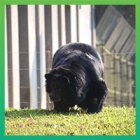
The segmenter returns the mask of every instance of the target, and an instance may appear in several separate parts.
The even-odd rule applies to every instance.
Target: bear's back
[[[57,65],[62,63],[60,62],[64,62],[65,59],[69,57],[69,58],[74,57],[72,58],[77,57],[81,57],[85,55],[87,57],[92,61],[92,60],[97,61],[102,64],[102,60],[99,54],[94,47],[91,46],[87,44],[81,43],[80,43],[76,42],[78,43],[70,43],[63,46],[58,49],[53,58],[53,63],[52,67],[55,68],[53,67],[59,66]]]

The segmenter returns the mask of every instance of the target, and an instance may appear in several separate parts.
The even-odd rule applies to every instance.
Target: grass
[[[22,109],[18,110],[12,109],[7,109],[5,112],[5,134],[8,135],[135,135],[135,109],[131,107],[132,108],[126,107],[104,107],[101,113],[97,114],[87,114],[83,111],[81,110],[71,111],[68,113],[62,114],[58,114],[54,111],[53,111],[38,109],[33,110],[29,109]]]

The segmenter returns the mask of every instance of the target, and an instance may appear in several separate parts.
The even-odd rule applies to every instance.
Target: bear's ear
[[[52,75],[49,73],[47,74],[44,75],[44,76],[47,80],[51,79]]]
[[[64,81],[66,81],[69,85],[70,83],[70,79],[68,77],[64,76],[62,77]]]

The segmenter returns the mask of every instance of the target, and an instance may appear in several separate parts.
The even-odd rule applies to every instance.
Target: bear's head
[[[46,90],[49,95],[51,100],[54,102],[64,101],[66,102],[72,99],[74,101],[75,96],[74,91],[72,84],[72,78],[69,73],[68,70],[61,68],[56,68],[58,69],[54,69],[50,71],[50,73],[45,74],[46,84]]]

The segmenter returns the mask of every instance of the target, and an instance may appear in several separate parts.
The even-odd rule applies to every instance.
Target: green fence
[[[100,54],[101,54],[104,64],[105,69],[104,70],[104,78],[107,84],[108,88],[108,95],[105,101],[105,105],[107,106],[111,105],[116,106],[124,106],[122,105],[131,106],[135,106],[135,64],[121,57],[122,54],[116,53],[115,51],[111,52],[103,46],[101,45],[97,45],[97,49]]]

